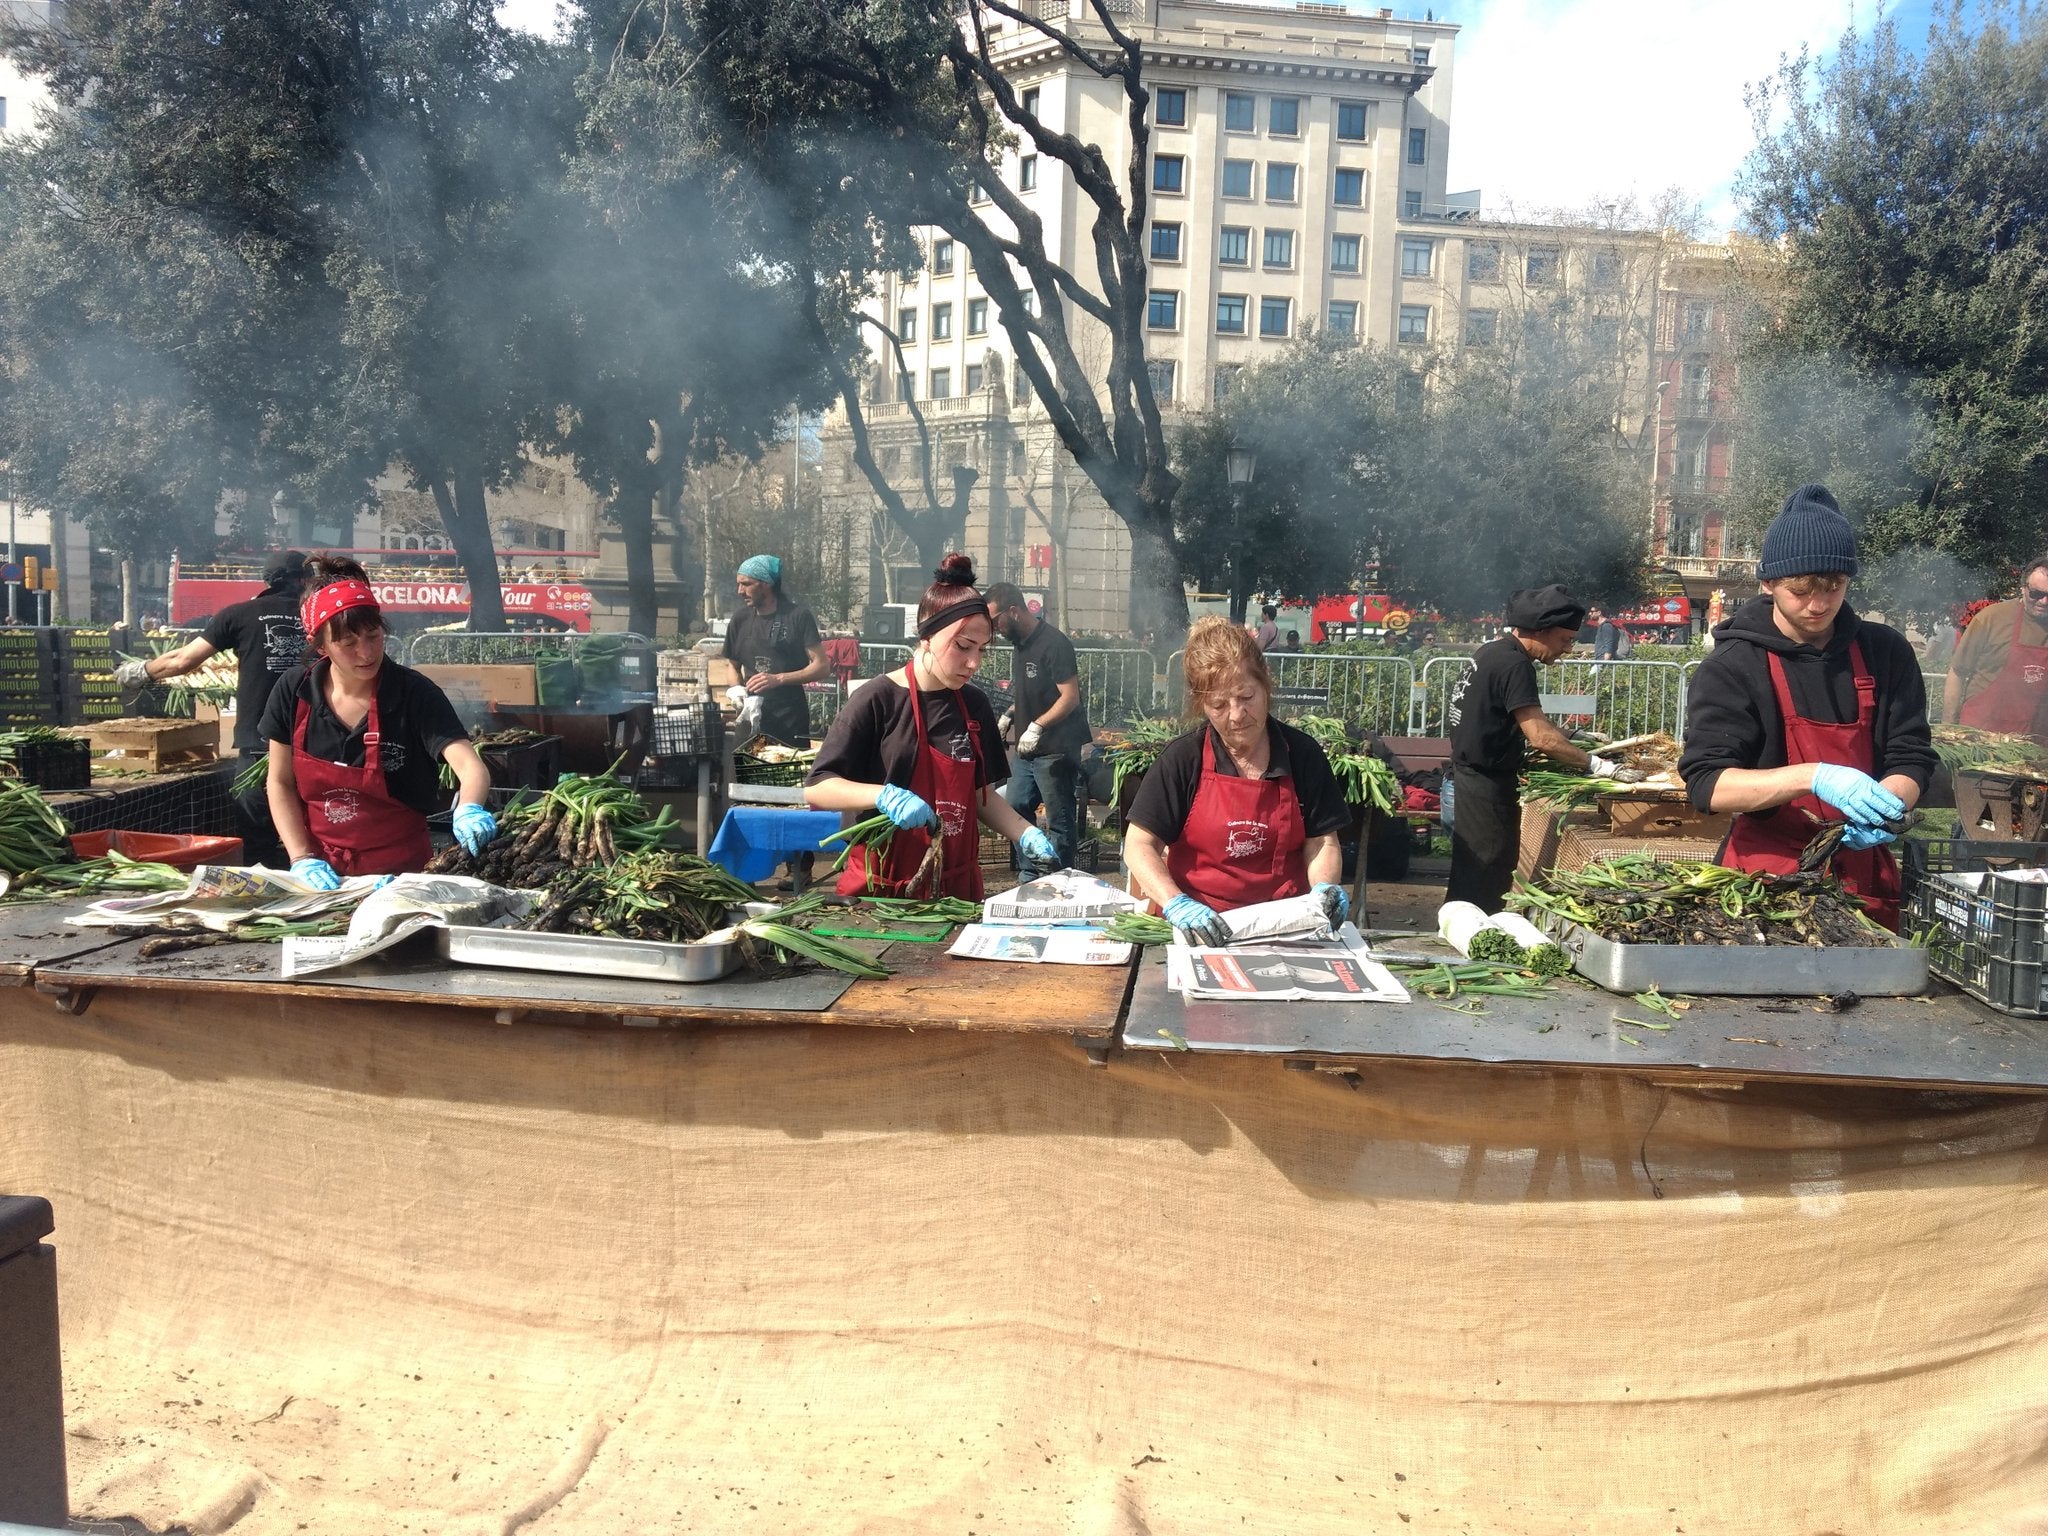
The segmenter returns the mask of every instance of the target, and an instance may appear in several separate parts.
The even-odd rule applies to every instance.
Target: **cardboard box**
[[[722,690],[739,684],[741,680],[736,665],[724,656],[707,657],[706,675],[709,685],[716,690]]]
[[[1570,825],[1563,830],[1559,840],[1554,868],[1562,872],[1574,872],[1597,860],[1621,856],[1646,855],[1660,862],[1713,862],[1718,856],[1721,840],[1678,836],[1642,837],[1619,836],[1596,826]]]
[[[1718,842],[1725,837],[1732,823],[1733,813],[1701,812],[1688,801],[1669,798],[1635,799],[1607,796],[1603,802],[1608,814],[1608,827],[1615,835],[1635,838],[1678,837]]]
[[[1560,811],[1545,802],[1522,805],[1520,837],[1517,872],[1523,879],[1533,879],[1556,866],[1562,833],[1568,828],[1597,827],[1601,821],[1600,813],[1590,810]]]
[[[532,706],[538,703],[534,667],[530,664],[426,665],[413,669],[442,688],[461,715],[467,720],[499,706]]]

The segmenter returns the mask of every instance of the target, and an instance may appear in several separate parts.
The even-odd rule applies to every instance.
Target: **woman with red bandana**
[[[383,616],[361,565],[350,559],[316,555],[307,561],[307,590],[300,609],[310,658],[282,677],[272,691],[260,727],[269,744],[267,795],[275,824],[297,877],[315,889],[334,890],[346,876],[419,872],[432,855],[426,815],[440,804],[439,763],[445,759],[459,781],[453,821],[455,836],[473,855],[495,838],[498,826],[486,807],[490,777],[443,690],[418,673],[386,658]]]

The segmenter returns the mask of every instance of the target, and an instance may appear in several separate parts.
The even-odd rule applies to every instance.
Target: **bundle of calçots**
[[[1124,803],[1126,785],[1131,779],[1148,771],[1164,749],[1183,732],[1184,726],[1177,721],[1154,718],[1139,718],[1131,721],[1121,732],[1108,737],[1102,750],[1111,763],[1113,771],[1112,798],[1118,806]]]
[[[879,891],[880,874],[899,828],[888,815],[875,814],[820,840],[820,848],[835,842],[843,844],[839,857],[831,867],[832,874],[844,869],[856,845],[864,849],[867,890]],[[943,871],[945,832],[943,824],[935,820],[925,828],[929,835],[928,847],[902,893],[914,899],[932,899],[940,896]]]
[[[657,848],[664,842],[671,823],[667,806],[651,818],[642,799],[629,787],[607,776],[564,775],[554,788],[518,800],[500,816],[500,835],[476,857],[457,844],[437,855],[427,866],[429,872],[468,875],[513,888],[534,889],[548,886],[566,870],[610,863],[623,854]]]
[[[1511,908],[1568,920],[1611,940],[1636,944],[1779,945],[1882,947],[1894,938],[1866,915],[1860,903],[1832,877],[1815,871],[1773,876],[1691,861],[1661,861],[1638,854],[1598,861],[1576,872],[1553,871],[1537,886],[1518,878],[1506,902]]]
[[[731,908],[755,899],[758,893],[725,870],[688,853],[662,850],[623,854],[609,861],[562,867],[547,885],[547,899],[520,926],[530,931],[563,932],[686,944],[727,926]]]
[[[15,779],[0,780],[0,874],[22,875],[46,866],[74,861],[65,824],[34,786]]]
[[[1350,740],[1350,728],[1343,720],[1330,716],[1302,715],[1291,722],[1322,746],[1346,803],[1367,806],[1389,815],[1404,808],[1404,791],[1390,764],[1370,753],[1357,751]]]

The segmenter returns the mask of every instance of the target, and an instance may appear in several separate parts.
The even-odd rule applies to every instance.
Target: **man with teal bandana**
[[[797,748],[810,745],[808,709],[804,685],[830,675],[820,631],[812,611],[790,599],[781,588],[781,561],[773,555],[754,555],[740,564],[736,586],[743,603],[728,623],[723,654],[734,663],[747,690],[760,698],[762,733]]]

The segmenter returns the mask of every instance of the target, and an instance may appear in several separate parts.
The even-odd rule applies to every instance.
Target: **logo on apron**
[[[326,819],[333,825],[344,825],[357,819],[362,813],[360,798],[355,790],[339,789],[328,793],[322,803]]]
[[[969,824],[967,807],[956,801],[942,799],[935,802],[934,809],[947,837],[962,835]]]
[[[1264,824],[1252,821],[1233,821],[1227,823],[1224,856],[1230,859],[1251,859],[1263,854],[1268,846],[1268,830]]]
[[[2028,664],[2023,667],[2023,676],[2029,685],[2039,686],[2048,676],[2048,669],[2036,664]]]

